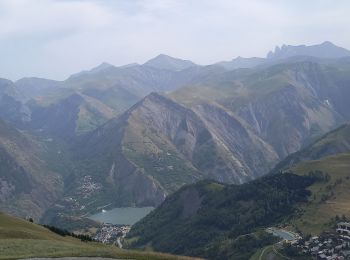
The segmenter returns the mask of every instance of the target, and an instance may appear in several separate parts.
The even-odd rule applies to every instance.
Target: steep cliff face
[[[218,105],[210,104],[202,104],[193,108],[204,122],[208,130],[211,134],[224,160],[222,164],[218,163],[215,164],[215,170],[211,173],[214,177],[224,173],[230,177],[223,179],[216,177],[215,179],[226,182],[241,183],[252,179],[267,173],[272,166],[277,162],[278,156],[273,147],[266,142],[253,132],[246,123],[229,111]],[[226,170],[223,165],[227,166]],[[204,167],[202,170],[207,171]]]
[[[124,151],[128,157],[141,167],[146,169],[168,189],[173,190],[184,184],[203,178],[209,178],[230,183],[242,183],[266,172],[277,161],[277,156],[273,149],[233,116],[217,105],[204,104],[191,109],[186,108],[158,94],[151,94],[133,109],[128,120],[129,123],[123,143]],[[170,184],[179,183],[173,187],[169,187],[169,178],[175,178]]]
[[[319,134],[327,132],[338,124],[341,120],[337,112],[331,109],[326,105],[308,94],[301,91],[296,86],[288,85],[277,91],[255,100],[239,108],[237,114],[251,126],[258,135],[272,145],[277,152],[280,158],[282,158],[300,149],[306,143]]]

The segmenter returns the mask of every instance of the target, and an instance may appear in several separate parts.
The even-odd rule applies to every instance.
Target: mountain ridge
[[[143,65],[160,69],[163,69],[175,71],[180,71],[188,68],[197,66],[196,64],[189,60],[183,60],[178,58],[174,58],[170,56],[163,54],[159,54],[159,55],[149,60],[143,64]]]

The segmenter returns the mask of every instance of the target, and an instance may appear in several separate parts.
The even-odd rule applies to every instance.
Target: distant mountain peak
[[[197,66],[196,64],[189,60],[185,60],[177,58],[175,58],[165,54],[159,54],[159,55],[155,57],[143,64],[143,65],[151,67],[160,69],[164,69],[174,71],[178,71],[192,67]]]
[[[75,74],[72,75],[68,78],[76,78],[80,76],[97,73],[106,69],[116,67],[106,62],[102,62],[101,64],[96,67],[93,68],[89,70],[84,70]]]
[[[336,45],[329,41],[324,41],[321,45],[335,46],[336,46]]]
[[[294,56],[309,56],[321,58],[338,58],[343,57],[350,56],[350,51],[344,48],[337,46],[329,41],[322,42],[324,43],[309,46],[305,45],[300,45],[296,46],[283,44],[281,47],[277,46],[275,47],[274,51],[270,51],[267,55],[267,59],[281,59],[288,58]]]
[[[101,64],[96,67],[92,68],[89,72],[94,72],[92,73],[98,72],[105,69],[112,67],[114,67],[114,66],[106,62],[102,62]]]

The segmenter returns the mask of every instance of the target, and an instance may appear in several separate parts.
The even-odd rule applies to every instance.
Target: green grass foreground
[[[0,213],[0,259],[16,259],[36,257],[103,257],[129,259],[170,259],[193,259],[195,258],[184,257],[152,252],[134,251],[120,249],[113,246],[104,245],[99,243],[83,242],[77,239],[69,237],[63,237],[56,234],[43,227],[21,219],[16,218]]]

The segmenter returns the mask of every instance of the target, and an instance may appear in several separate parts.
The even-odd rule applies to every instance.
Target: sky
[[[350,1],[346,0],[192,0],[0,0],[0,77],[15,80],[25,77],[41,77],[62,80],[74,73],[94,67],[103,62],[107,62],[117,66],[135,62],[142,63],[162,53],[179,58],[188,59],[200,64],[210,64],[218,61],[229,60],[238,56],[249,57],[257,56],[265,57],[268,51],[281,44],[299,45],[303,44],[310,45],[330,41],[337,45],[350,49],[350,37],[349,33],[350,19]]]

